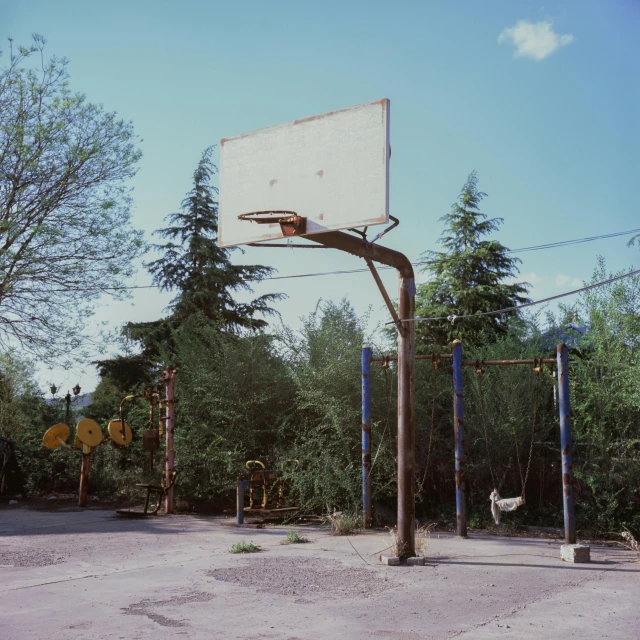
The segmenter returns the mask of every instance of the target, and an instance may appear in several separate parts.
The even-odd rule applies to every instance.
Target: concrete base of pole
[[[235,520],[233,521],[220,521],[221,526],[240,528],[247,529],[264,529],[266,528],[265,524],[261,523],[242,523],[238,524]]]
[[[403,561],[400,557],[394,556],[380,556],[380,561],[384,564],[390,566],[425,566],[425,557],[410,557]]]
[[[561,548],[561,560],[573,563],[585,563],[590,562],[590,546],[582,544],[563,544]]]

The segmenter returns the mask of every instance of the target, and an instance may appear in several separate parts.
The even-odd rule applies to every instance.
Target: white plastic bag
[[[514,498],[501,499],[501,498],[497,490],[495,490],[490,494],[491,510],[495,522],[498,526],[500,523],[500,512],[502,511],[509,512],[514,511],[519,507],[525,504],[525,499],[521,496]]]

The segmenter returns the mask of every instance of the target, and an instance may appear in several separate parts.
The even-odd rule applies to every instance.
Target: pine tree
[[[156,234],[169,240],[165,245],[155,245],[155,249],[165,253],[162,257],[145,265],[153,277],[153,282],[163,290],[177,291],[177,295],[170,304],[172,321],[177,324],[195,313],[199,313],[222,329],[234,331],[240,328],[260,329],[266,325],[266,321],[258,316],[273,314],[270,304],[282,297],[278,294],[270,294],[259,297],[247,303],[238,302],[233,295],[240,290],[251,291],[249,282],[262,280],[273,272],[272,268],[256,265],[233,265],[229,257],[232,249],[217,247],[218,218],[217,189],[210,184],[211,177],[217,170],[210,159],[212,147],[204,151],[193,177],[193,188],[182,202],[181,211],[168,215],[169,227],[158,230]]]
[[[416,317],[442,317],[481,313],[521,304],[527,301],[528,283],[508,284],[504,281],[518,274],[518,259],[510,256],[507,248],[495,240],[481,239],[498,230],[503,218],[489,218],[479,211],[480,202],[488,195],[479,191],[477,174],[474,170],[469,176],[450,212],[440,219],[446,225],[439,242],[446,249],[442,252],[429,251],[422,255],[426,258],[423,272],[429,275],[428,283],[418,286],[416,301]],[[493,341],[507,332],[509,321],[515,317],[515,311],[507,314],[482,316],[455,321],[422,321],[416,323],[417,343],[422,350],[447,347],[454,339],[461,339],[464,345],[471,346]]]
[[[153,247],[162,254],[160,258],[144,265],[153,277],[153,284],[166,291],[175,291],[176,295],[169,305],[170,313],[167,317],[154,321],[141,323],[127,323],[122,330],[123,336],[142,347],[142,354],[97,362],[98,368],[108,374],[117,372],[122,378],[130,364],[132,369],[129,373],[135,377],[137,372],[144,373],[161,354],[172,356],[175,350],[174,332],[193,318],[198,324],[209,324],[226,333],[236,333],[244,329],[258,330],[266,326],[267,322],[263,317],[275,313],[270,304],[281,298],[282,294],[267,294],[248,302],[240,302],[233,296],[239,291],[251,291],[250,282],[260,280],[272,274],[272,268],[256,265],[235,265],[230,260],[231,249],[217,247],[218,217],[217,189],[209,182],[217,169],[211,160],[212,147],[204,151],[193,175],[193,186],[182,202],[180,211],[168,215],[169,226],[154,233],[169,241]]]

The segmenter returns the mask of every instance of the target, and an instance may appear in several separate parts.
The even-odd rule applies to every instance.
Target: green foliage
[[[640,523],[640,334],[640,278],[634,277],[585,292],[574,306],[561,308],[564,318],[572,318],[590,328],[578,341],[577,348],[582,356],[571,360],[570,373],[574,465],[578,525],[592,530],[611,531],[621,524],[628,527],[638,527]],[[603,259],[599,259],[592,281],[601,281],[616,275],[608,273]]]
[[[337,536],[343,536],[353,535],[363,528],[363,523],[362,518],[359,514],[346,512],[344,513],[337,513],[330,517],[331,525],[331,534]]]
[[[130,191],[125,184],[135,173],[140,154],[132,125],[88,100],[84,95],[72,92],[69,86],[66,59],[45,59],[45,39],[35,35],[30,46],[10,50],[6,66],[0,68],[0,346],[19,345],[23,351],[59,365],[82,344],[82,328],[91,311],[91,303],[106,291],[119,298],[126,293],[120,288],[133,271],[132,262],[144,249],[141,233],[133,230],[130,224]]]
[[[446,248],[443,252],[427,251],[424,257],[429,260],[423,271],[429,276],[428,282],[418,286],[416,301],[416,315],[423,317],[441,317],[474,314],[509,307],[526,302],[527,284],[508,284],[504,281],[516,276],[518,260],[510,256],[507,248],[495,240],[482,240],[483,237],[497,231],[503,219],[488,217],[479,211],[479,207],[486,194],[478,190],[476,173],[472,171],[450,213],[440,219],[446,225],[439,242]],[[472,318],[456,323],[446,321],[416,323],[417,345],[423,349],[449,346],[454,339],[460,339],[465,345],[474,346],[492,341],[507,333],[511,313]]]
[[[229,551],[229,553],[235,554],[240,553],[253,553],[258,552],[262,550],[260,546],[250,542],[241,541],[233,544]]]
[[[288,396],[296,408],[295,421],[284,423],[278,435],[281,443],[291,443],[286,450],[286,457],[299,459],[301,470],[290,474],[293,496],[306,508],[327,513],[339,506],[356,509],[360,501],[359,477],[361,472],[360,465],[361,412],[360,397],[360,351],[365,339],[364,324],[357,316],[347,301],[343,300],[340,304],[321,302],[313,313],[304,319],[300,331],[285,329],[280,336],[284,346],[284,358],[291,372],[292,380],[288,388]]]
[[[308,543],[309,541],[308,537],[301,536],[298,532],[294,531],[288,531],[284,540],[281,541],[281,544],[295,544]]]
[[[276,461],[277,436],[295,412],[290,391],[292,384],[287,370],[277,354],[273,338],[262,333],[248,334],[236,337],[220,332],[203,318],[195,316],[188,320],[176,333],[176,354],[181,365],[176,379],[177,421],[175,444],[181,470],[179,491],[195,499],[204,499],[234,490],[236,476],[246,472],[244,465],[248,459],[260,459],[273,465]]]

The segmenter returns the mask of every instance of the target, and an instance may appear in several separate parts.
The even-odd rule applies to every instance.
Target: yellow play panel
[[[69,437],[70,431],[69,426],[63,423],[58,423],[47,430],[43,437],[43,444],[46,448],[51,449],[58,447],[64,444]]]
[[[124,446],[128,445],[132,440],[132,432],[129,425],[125,422],[123,431],[121,420],[111,420],[108,425],[108,430],[109,436],[112,440],[114,442],[119,445]]]
[[[102,442],[103,436],[102,432],[98,423],[91,419],[87,418],[83,418],[76,424],[76,434],[81,443],[91,447],[96,447]]]

